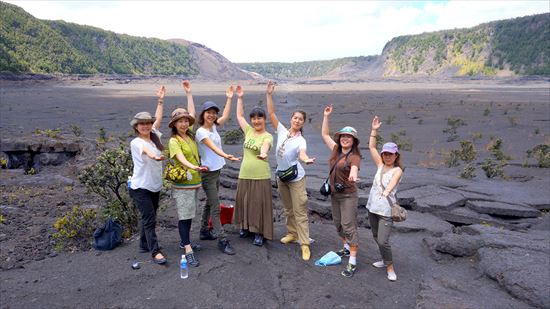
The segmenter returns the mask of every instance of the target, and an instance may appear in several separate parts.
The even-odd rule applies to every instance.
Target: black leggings
[[[190,245],[190,231],[191,227],[192,219],[187,219],[185,220],[179,220],[178,225],[179,232],[182,245]]]

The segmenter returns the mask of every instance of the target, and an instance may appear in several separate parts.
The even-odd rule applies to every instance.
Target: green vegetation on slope
[[[345,58],[341,58],[332,60],[312,61],[289,63],[276,62],[260,63],[239,63],[236,65],[245,70],[257,73],[270,78],[284,79],[303,78],[308,78],[322,76],[335,69],[354,62],[362,60],[367,57],[349,57]]]
[[[177,74],[194,76],[198,73],[198,69],[185,46],[157,39],[135,37],[118,34],[92,27],[57,21],[45,21],[37,19],[18,7],[0,1],[0,71],[44,73],[66,73],[89,74],[99,73],[136,74],[157,74],[168,75]]]

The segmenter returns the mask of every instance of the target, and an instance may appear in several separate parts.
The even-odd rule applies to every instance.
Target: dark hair
[[[195,138],[195,132],[189,127],[186,132],[186,134],[194,140]],[[171,128],[172,137],[174,137],[179,134],[178,133],[177,128],[175,126]]]
[[[329,160],[330,165],[333,165],[338,157],[343,153],[342,151],[342,147],[340,143],[340,136],[338,137],[337,146],[337,152],[333,152]],[[361,151],[360,153],[359,143],[358,139],[354,137],[354,142],[352,146],[351,153],[351,154],[355,154],[362,158]]]
[[[257,117],[266,118],[266,114],[264,109],[258,106],[255,106],[251,111],[249,115],[249,118]]]
[[[164,147],[160,139],[155,133],[151,132],[150,134],[150,138],[151,140],[160,151],[163,151],[164,149]],[[136,127],[135,125],[134,128],[135,133],[139,136],[139,132]]]
[[[304,124],[305,126],[305,122],[307,118],[306,112],[302,110],[296,110],[292,113],[291,118],[292,119],[296,113],[298,113],[302,114],[304,120]],[[302,128],[300,128],[301,135],[303,136],[303,125]]]
[[[197,120],[197,122],[200,126],[204,125],[204,113],[209,110],[211,109],[215,110],[216,108],[214,107],[212,107],[208,109],[201,112]],[[219,117],[216,117],[214,124],[218,126],[219,125],[218,120]]]
[[[402,163],[400,157],[400,155],[397,151],[396,156],[396,158],[394,162],[394,167],[400,167],[403,172],[405,169]],[[380,152],[380,156],[382,160],[383,163],[383,161],[382,152],[381,154]]]

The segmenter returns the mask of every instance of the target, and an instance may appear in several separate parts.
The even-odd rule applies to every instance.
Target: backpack
[[[96,250],[104,251],[113,249],[122,242],[122,234],[123,228],[121,224],[112,220],[112,218],[108,218],[104,226],[100,228],[97,228],[93,235],[94,239],[94,246]]]

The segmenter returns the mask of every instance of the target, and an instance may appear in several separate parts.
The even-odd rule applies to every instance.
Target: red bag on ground
[[[232,220],[234,212],[234,205],[231,204],[227,205],[222,203],[221,205],[220,203],[220,218],[221,224],[222,226],[226,224],[232,224]],[[212,223],[212,218],[210,218],[209,221],[208,228],[211,229],[213,228]]]

